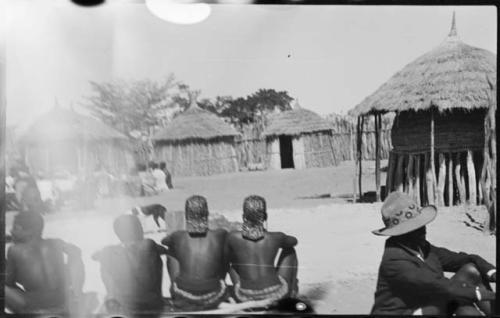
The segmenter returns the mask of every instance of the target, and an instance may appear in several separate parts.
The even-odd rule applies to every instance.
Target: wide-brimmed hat
[[[385,225],[384,228],[372,231],[373,234],[387,236],[396,236],[408,233],[421,227],[429,223],[434,220],[437,214],[437,210],[435,206],[431,205],[424,207],[420,207],[411,197],[404,193],[398,192],[393,192],[388,195],[383,204],[381,209],[382,219]]]

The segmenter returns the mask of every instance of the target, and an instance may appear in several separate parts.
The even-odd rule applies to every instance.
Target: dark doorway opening
[[[293,150],[292,137],[290,136],[280,136],[279,138],[280,146],[281,168],[283,169],[290,168],[294,168],[293,155]]]

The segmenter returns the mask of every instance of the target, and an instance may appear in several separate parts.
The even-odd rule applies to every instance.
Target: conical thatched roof
[[[211,139],[221,137],[237,136],[238,132],[232,127],[214,114],[200,108],[193,102],[188,109],[173,119],[167,126],[167,127],[157,133],[152,139],[156,141],[174,141],[192,139]]]
[[[54,107],[53,109],[37,118],[26,130],[20,137],[21,142],[35,143],[41,141],[85,140],[127,140],[127,137],[114,129],[93,118],[79,114],[72,110],[59,107]]]
[[[308,133],[320,131],[331,131],[333,127],[331,123],[314,112],[300,107],[297,102],[293,109],[272,116],[268,125],[264,132],[264,136],[291,135],[298,135],[304,133]]]
[[[349,113],[356,116],[373,112],[383,112],[427,109],[433,106],[441,110],[456,108],[471,109],[488,107],[488,92],[491,88],[489,83],[496,83],[496,55],[486,50],[470,46],[462,42],[457,35],[454,16],[450,33],[443,43],[434,49],[413,61],[393,76],[371,95],[367,97]]]

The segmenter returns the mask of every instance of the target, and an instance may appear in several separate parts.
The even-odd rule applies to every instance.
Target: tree
[[[185,88],[183,83],[177,81],[173,75],[170,75],[163,80],[158,82],[150,80],[124,81],[102,82],[104,83],[90,82],[91,88],[93,94],[87,98],[86,108],[90,110],[92,114],[124,134],[130,137],[137,142],[137,146],[140,152],[146,152],[144,160],[151,160],[152,151],[151,136],[156,128],[164,126],[177,107],[177,101],[182,94]]]
[[[234,124],[240,126],[244,124],[248,124],[262,121],[268,114],[278,111],[283,111],[291,109],[290,103],[294,99],[285,91],[280,91],[278,92],[273,89],[259,89],[258,91],[246,97],[239,97],[235,99],[228,97],[217,97],[214,103],[205,105],[206,109],[214,109],[217,114]]]

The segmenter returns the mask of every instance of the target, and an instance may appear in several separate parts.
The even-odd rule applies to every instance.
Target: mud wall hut
[[[266,166],[269,169],[278,169],[291,168],[300,169],[316,167],[323,167],[337,165],[342,159],[339,153],[334,150],[339,148],[332,136],[332,124],[317,114],[301,107],[296,103],[293,109],[276,114],[269,119],[269,124],[264,132],[267,147]]]
[[[386,192],[399,191],[409,193],[419,204],[455,205],[466,203],[479,204],[483,202],[482,184],[486,184],[485,176],[496,174],[485,170],[485,121],[488,110],[493,106],[496,110],[496,101],[491,97],[496,95],[496,55],[486,50],[470,46],[461,41],[457,34],[454,15],[449,36],[439,46],[410,63],[392,77],[376,91],[365,99],[350,112],[358,116],[358,126],[367,116],[374,116],[377,120],[383,113],[396,112],[391,134],[393,148],[390,153],[386,183]],[[358,176],[361,181],[361,156],[358,151]],[[380,194],[380,184],[377,180],[377,190]],[[358,192],[362,193],[360,180]],[[380,173],[378,168],[376,172],[378,179]],[[358,134],[362,133],[359,125]]]
[[[37,118],[21,135],[19,139],[21,151],[27,165],[34,174],[40,172],[50,175],[63,171],[76,175],[80,173],[92,172],[99,166],[105,167],[109,172],[117,174],[127,173],[134,164],[131,148],[127,137],[96,119],[77,113],[72,110],[56,106],[51,110]]]
[[[163,129],[153,136],[155,155],[158,161],[165,161],[170,172],[175,176],[204,176],[238,171],[238,163],[235,142],[238,132],[228,124],[214,114],[199,108],[194,101],[188,109],[176,117]]]

